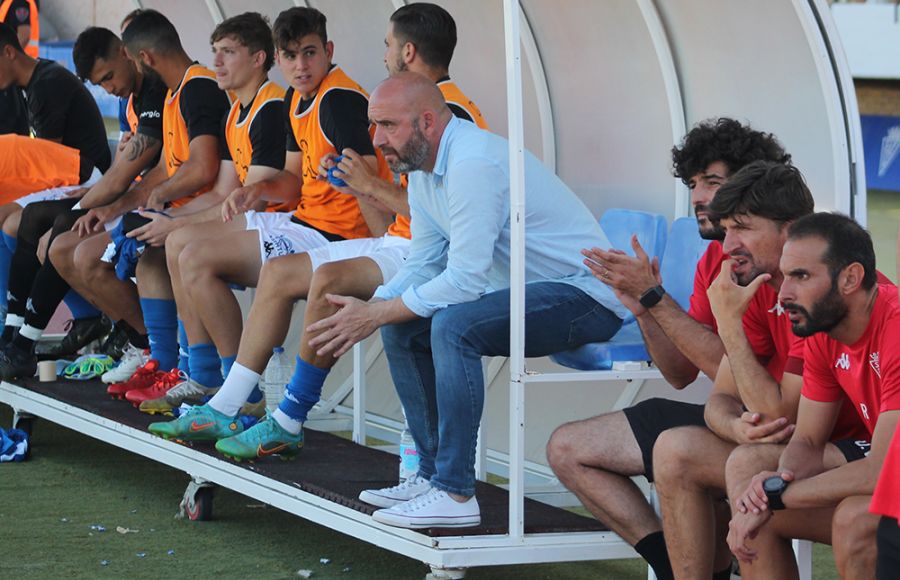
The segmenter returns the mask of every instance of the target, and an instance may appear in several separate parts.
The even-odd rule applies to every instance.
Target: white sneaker
[[[145,364],[149,359],[149,353],[144,350],[129,344],[116,366],[105,373],[101,376],[101,380],[107,384],[120,383],[128,381],[137,369]]]
[[[430,482],[416,475],[397,485],[387,488],[367,490],[362,491],[359,495],[360,500],[375,506],[382,508],[388,508],[403,503],[428,492],[431,488]]]
[[[406,502],[390,508],[378,510],[373,513],[373,520],[388,525],[405,528],[453,527],[470,527],[480,525],[480,509],[474,495],[464,502],[459,502],[450,497],[445,491],[433,488],[428,492]]]

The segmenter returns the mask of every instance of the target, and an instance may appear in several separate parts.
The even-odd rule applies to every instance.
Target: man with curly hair
[[[657,268],[633,237],[636,258],[605,251],[590,251],[585,254],[595,263],[595,274],[612,287],[621,301],[633,312],[640,326],[649,354],[667,381],[679,390],[696,380],[699,370],[714,379],[724,352],[706,292],[726,257],[721,246],[722,232],[709,218],[708,207],[720,186],[732,175],[753,161],[763,160],[789,164],[790,157],[772,134],[757,131],[731,118],[705,120],[692,129],[672,151],[674,175],[689,187],[701,238],[713,240],[698,264],[689,309],[686,313],[668,294],[649,309],[640,305],[642,294],[660,285]],[[662,580],[673,577],[659,518],[631,477],[642,474],[653,482],[652,457],[654,444],[662,431],[682,425],[704,425],[704,406],[655,397],[626,409],[562,425],[551,436],[547,449],[548,461],[561,482],[597,517],[636,549]],[[717,551],[716,570],[730,570],[731,558],[724,542]],[[727,522],[727,514],[722,513],[722,523]]]

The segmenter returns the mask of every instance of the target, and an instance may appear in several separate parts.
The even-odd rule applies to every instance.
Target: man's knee
[[[48,256],[51,262],[60,273],[70,270],[69,266],[72,262],[74,252],[78,239],[76,234],[70,232],[64,233],[54,238],[49,248]]]
[[[210,267],[209,254],[205,246],[202,242],[197,241],[192,243],[187,243],[182,249],[178,256],[178,266],[182,281],[185,286],[190,286],[201,281],[205,277],[209,275],[210,271]]]
[[[832,522],[832,540],[835,556],[840,568],[852,561],[864,561],[870,558],[874,566],[876,543],[876,532],[880,517],[868,512],[869,499],[867,495],[865,498],[859,497],[847,498],[840,503],[835,510]]]
[[[702,453],[701,446],[698,441],[699,437],[698,428],[692,427],[683,427],[664,430],[656,440],[653,450],[653,464],[654,476],[657,483],[663,484],[668,480],[678,480],[684,477],[690,465],[695,462]]]
[[[165,249],[168,260],[177,264],[181,254],[186,246],[191,240],[189,227],[183,227],[177,229],[168,235],[165,242]]]
[[[259,282],[258,287],[260,291],[284,289],[295,286],[296,278],[304,274],[305,269],[297,267],[296,261],[300,255],[289,255],[268,260],[263,265],[260,271]]]
[[[557,427],[551,435],[546,446],[546,453],[549,465],[560,479],[564,480],[573,461],[579,443],[583,445],[584,441],[578,441],[578,434],[577,422],[570,422]]]
[[[18,211],[13,211],[5,220],[2,227],[3,233],[11,237],[17,237],[22,213],[21,209]]]

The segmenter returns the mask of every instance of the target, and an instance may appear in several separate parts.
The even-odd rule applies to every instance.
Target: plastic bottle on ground
[[[400,435],[399,453],[400,453],[399,476],[400,482],[404,481],[418,473],[419,463],[419,458],[415,443],[408,426],[404,422],[404,427]]]
[[[284,348],[280,346],[273,348],[273,353],[264,371],[262,378],[262,388],[266,404],[266,408],[269,413],[273,412],[277,408],[283,397],[285,387],[289,382],[293,373],[293,366],[284,352]]]

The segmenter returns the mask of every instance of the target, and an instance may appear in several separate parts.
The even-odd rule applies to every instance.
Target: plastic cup
[[[44,382],[53,382],[57,380],[57,368],[56,361],[51,360],[47,361],[40,361],[38,365],[38,371],[39,381]]]

